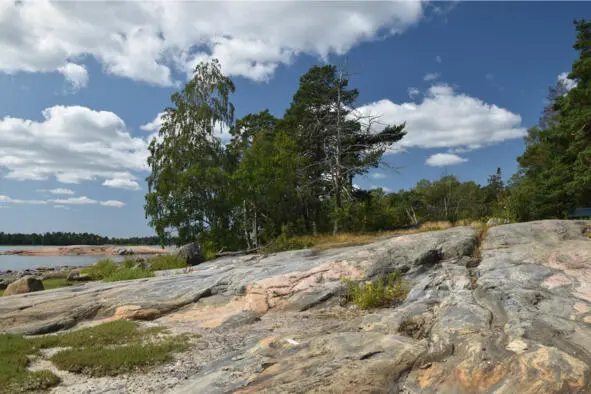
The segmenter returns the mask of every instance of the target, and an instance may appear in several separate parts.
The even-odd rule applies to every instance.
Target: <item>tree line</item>
[[[158,245],[160,242],[158,236],[119,238],[107,237],[89,233],[58,232],[34,233],[30,234],[16,233],[12,234],[8,233],[0,232],[0,245],[54,245],[58,246],[79,245],[102,245],[106,244],[125,245]]]
[[[487,185],[481,186],[472,181],[460,182],[453,174],[432,182],[422,179],[412,189],[387,194],[382,190],[360,190],[354,186],[352,179],[384,164],[383,155],[392,145],[405,137],[405,124],[381,124],[379,118],[356,110],[359,91],[349,86],[350,75],[344,69],[332,65],[314,66],[300,78],[299,86],[283,116],[278,119],[267,110],[235,119],[231,95],[236,91],[232,80],[222,74],[219,62],[215,60],[197,65],[193,78],[178,92],[171,96],[172,105],[164,111],[162,129],[150,145],[148,189],[145,207],[146,216],[162,243],[175,238],[178,244],[198,240],[208,248],[255,249],[282,235],[333,233],[342,231],[369,232],[413,225],[428,220],[467,220],[495,216],[517,221],[550,218],[565,218],[569,210],[577,206],[591,206],[591,29],[589,21],[574,21],[578,35],[574,48],[580,53],[568,77],[576,86],[569,91],[563,82],[551,90],[550,102],[537,126],[530,129],[526,138],[526,151],[518,158],[519,170],[505,186],[500,170],[489,177]],[[219,138],[219,130],[225,128],[231,134],[231,141],[225,145]]]

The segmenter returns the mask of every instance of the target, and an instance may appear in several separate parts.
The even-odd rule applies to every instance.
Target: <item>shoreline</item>
[[[144,255],[167,254],[169,250],[148,246],[131,246],[105,245],[72,245],[70,246],[61,246],[36,249],[15,249],[0,252],[0,255],[42,256],[106,256],[137,255]]]

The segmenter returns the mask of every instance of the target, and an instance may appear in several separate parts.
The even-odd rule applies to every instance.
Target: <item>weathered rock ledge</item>
[[[128,317],[168,327],[175,332],[195,332],[203,335],[199,345],[171,364],[155,368],[149,375],[130,374],[113,378],[92,379],[68,374],[54,392],[174,392],[178,393],[277,392],[528,393],[591,392],[591,240],[583,233],[591,228],[590,221],[543,221],[491,227],[478,251],[478,232],[466,227],[392,238],[369,245],[326,251],[303,250],[264,256],[246,256],[220,259],[194,267],[191,273],[170,272],[155,278],[125,282],[101,283],[0,298],[0,331],[33,334],[45,333],[72,327],[82,322]],[[414,285],[405,302],[396,307],[365,311],[340,305],[341,277],[373,278],[400,269]]]

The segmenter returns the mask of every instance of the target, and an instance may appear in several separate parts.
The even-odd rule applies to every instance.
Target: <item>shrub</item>
[[[402,276],[399,272],[394,272],[385,277],[379,277],[376,281],[358,282],[352,280],[348,278],[343,279],[345,294],[345,301],[353,303],[363,309],[368,309],[391,305],[395,303],[403,301],[406,297],[410,289],[410,285],[407,281],[403,280]]]

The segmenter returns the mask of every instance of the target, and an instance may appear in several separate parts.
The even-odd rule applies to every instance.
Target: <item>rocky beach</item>
[[[480,234],[470,226],[389,238],[368,245],[318,251],[311,249],[264,255],[252,255],[217,259],[185,270],[166,271],[153,278],[111,283],[93,282],[80,286],[0,298],[0,330],[11,333],[44,334],[121,319],[136,320],[149,327],[165,327],[173,333],[199,335],[199,339],[172,361],[144,372],[128,373],[113,377],[88,377],[83,374],[61,371],[41,359],[32,366],[48,365],[62,380],[53,393],[148,392],[195,393],[299,392],[504,393],[585,393],[591,391],[591,259],[590,221],[550,221],[500,225]],[[404,272],[404,279],[412,285],[404,302],[365,311],[343,302],[343,278],[371,281],[395,271]]]

